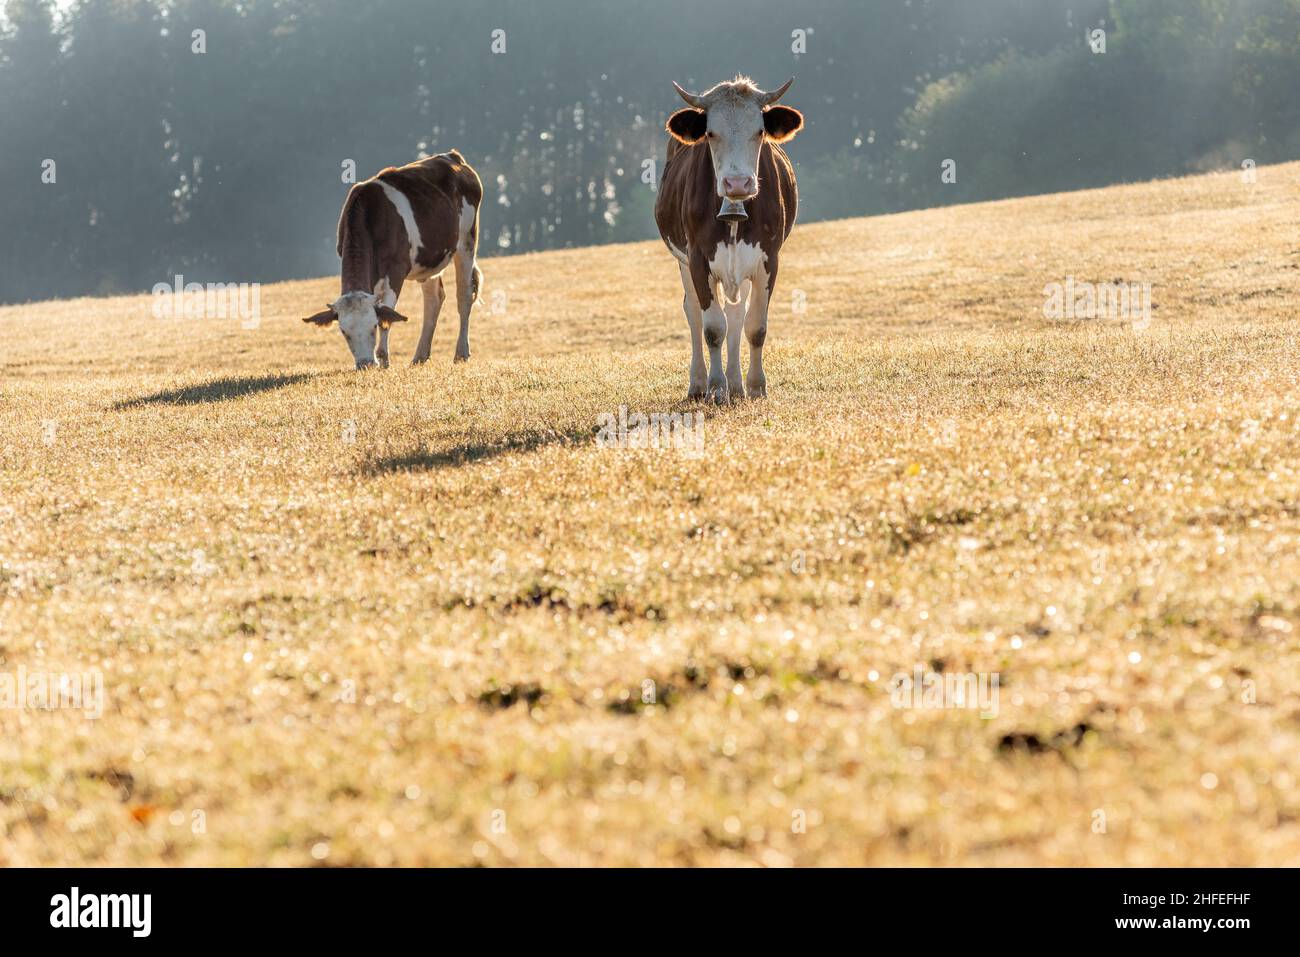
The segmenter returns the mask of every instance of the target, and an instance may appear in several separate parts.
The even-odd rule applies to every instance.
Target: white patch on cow
[[[458,237],[458,246],[464,252],[474,252],[474,245],[471,241],[471,235],[478,209],[462,198],[459,220]]]
[[[440,263],[432,267],[427,267],[420,265],[414,265],[407,278],[412,281],[421,283],[441,275],[452,262],[455,256],[454,252],[448,254]]]
[[[689,265],[689,255],[685,252],[679,249],[670,241],[666,239],[664,239],[672,255],[683,265]]]
[[[376,180],[396,210],[402,221],[410,243],[410,262],[407,273],[416,269],[416,262],[418,253],[423,244],[410,201],[403,193],[382,180]]]
[[[743,283],[749,278],[757,282],[760,272],[765,278],[767,257],[760,246],[741,241],[734,243],[720,242],[709,264],[710,274],[721,286],[723,300],[729,305],[739,302]]]

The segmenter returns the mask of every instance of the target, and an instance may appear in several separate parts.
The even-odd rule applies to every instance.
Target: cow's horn
[[[762,101],[762,106],[769,106],[774,104],[785,94],[792,84],[794,77],[792,77],[779,88],[775,91],[763,94]]]
[[[689,92],[673,81],[673,85],[676,91],[687,104],[697,109],[704,109],[703,97]]]

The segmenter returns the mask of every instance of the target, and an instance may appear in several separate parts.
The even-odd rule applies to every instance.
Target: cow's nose
[[[726,197],[734,199],[744,199],[753,196],[756,192],[754,176],[723,176],[723,187]]]
[[[371,368],[376,366],[376,360],[371,359],[356,360],[356,369],[361,370]]]

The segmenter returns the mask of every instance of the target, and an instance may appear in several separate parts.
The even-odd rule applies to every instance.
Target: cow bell
[[[736,223],[744,221],[748,218],[743,202],[735,200],[724,198],[717,216],[719,220],[730,223]]]

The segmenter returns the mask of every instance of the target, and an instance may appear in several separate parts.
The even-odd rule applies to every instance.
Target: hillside
[[[336,277],[265,286],[256,330],[234,320],[153,318],[149,296],[0,307],[0,671],[103,672],[104,716],[0,708],[0,864],[195,864],[1287,864],[1300,860],[1300,450],[1300,351],[1296,326],[1300,164],[1261,168],[1255,185],[1228,174],[800,227],[785,251],[765,355],[770,399],[706,412],[703,456],[596,446],[600,414],[685,411],[688,347],[676,266],[657,242],[483,260],[487,302],[473,318],[471,363],[452,367],[454,316],[445,308],[428,366],[406,366],[418,333],[419,291],[398,304],[414,321],[393,333],[393,369],[356,374],[340,336],[299,322],[337,292]],[[1045,286],[1070,282],[1151,284],[1150,324],[1045,318]],[[927,674],[999,676],[997,712],[895,706],[890,679],[919,669]]]

